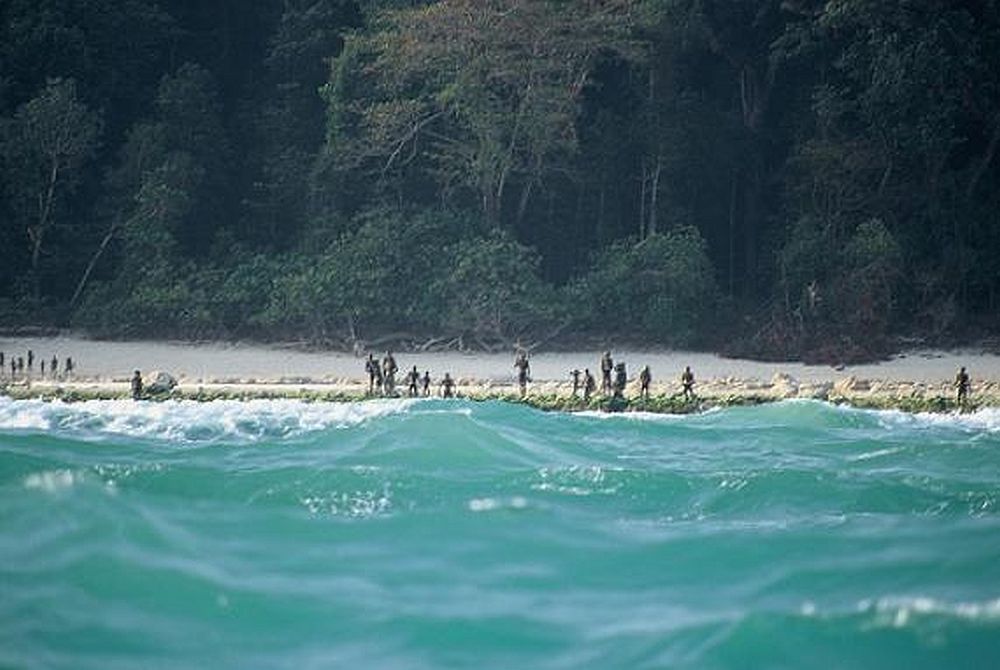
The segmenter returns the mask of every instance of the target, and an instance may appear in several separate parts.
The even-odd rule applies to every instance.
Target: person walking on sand
[[[530,371],[530,366],[527,353],[521,350],[517,356],[514,363],[514,367],[518,369],[517,377],[520,394],[523,397],[526,393],[526,385],[529,379]]]
[[[408,386],[408,393],[409,397],[418,397],[418,384],[420,380],[420,376],[416,365],[415,364],[407,376]]]
[[[74,371],[75,366],[72,358],[67,356],[64,366],[64,373],[67,379],[71,377]]]
[[[685,371],[681,374],[682,392],[685,400],[689,400],[695,398],[693,389],[695,381],[695,378],[691,370],[690,366],[686,366]]]
[[[425,370],[422,380],[422,393],[423,397],[429,397],[430,393],[431,377],[429,373],[429,370]]]
[[[971,385],[969,376],[966,371],[966,367],[962,366],[956,375],[954,386],[955,385],[957,392],[957,403],[962,409],[966,406]]]
[[[33,352],[30,348],[27,352],[27,367],[29,372],[33,370],[34,356]]]
[[[602,392],[606,395],[612,391],[612,372],[614,368],[613,360],[610,351],[605,351],[600,362],[600,367],[602,375]]]
[[[450,376],[450,374],[446,372],[442,381],[441,384],[442,397],[447,398],[453,398],[454,396],[453,390],[455,385],[454,380]]]
[[[141,399],[143,391],[143,383],[140,371],[139,370],[135,370],[130,382],[131,395],[133,400],[137,400]]]
[[[577,397],[580,386],[581,371],[578,369],[573,369],[570,373],[572,380],[573,385],[572,388],[572,394],[574,398]]]
[[[584,369],[584,379],[583,398],[585,402],[589,402],[593,393],[596,389],[596,380],[590,372],[589,369]]]
[[[50,370],[50,374],[53,380],[57,379],[58,365],[58,359],[54,354],[51,360]]]
[[[651,371],[649,366],[645,365],[642,369],[639,376],[640,386],[640,397],[645,400],[648,400],[649,396],[649,389],[651,381]]]

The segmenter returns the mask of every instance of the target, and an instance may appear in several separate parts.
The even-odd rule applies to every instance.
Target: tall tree
[[[368,95],[360,100],[336,97],[350,87],[335,80],[327,90],[331,100],[333,150],[387,178],[416,162],[435,179],[445,196],[474,196],[485,219],[494,226],[522,217],[535,189],[556,160],[576,150],[575,117],[581,92],[596,59],[604,52],[629,50],[628,25],[632,3],[628,1],[570,3],[532,0],[495,0],[485,3],[468,0],[446,0],[424,7],[383,13],[374,32],[349,47],[347,57],[366,64],[365,74],[372,79]],[[512,200],[509,193],[516,178],[519,189]],[[357,76],[340,68],[334,74]]]
[[[10,121],[4,139],[4,151],[8,161],[7,181],[15,218],[23,226],[29,257],[29,264],[35,296],[40,296],[40,266],[47,238],[52,228],[64,218],[61,208],[78,183],[83,169],[96,149],[101,127],[100,117],[78,100],[74,80],[52,79],[38,95],[20,107]]]

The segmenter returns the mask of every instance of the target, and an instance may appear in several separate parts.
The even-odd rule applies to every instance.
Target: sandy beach
[[[291,385],[296,388],[356,392],[365,390],[364,358],[341,352],[302,351],[295,348],[236,343],[102,342],[71,336],[53,337],[0,337],[0,349],[7,357],[0,383],[10,382],[9,356],[25,356],[30,348],[36,357],[30,384],[34,387],[124,388],[133,370],[168,372],[179,380],[181,389],[235,388],[253,390]],[[749,393],[790,397],[824,397],[834,387],[842,395],[853,393],[908,396],[953,395],[952,381],[959,366],[966,366],[972,376],[974,393],[996,395],[1000,389],[1000,356],[977,350],[942,351],[913,349],[884,362],[840,368],[792,363],[771,363],[723,358],[715,354],[679,351],[612,351],[616,361],[626,361],[631,379],[646,364],[652,368],[654,393],[677,393],[679,373],[689,364],[697,376],[700,396]],[[428,370],[436,381],[448,371],[466,391],[502,392],[513,388],[516,378],[510,354],[415,353],[395,353],[400,369]],[[534,353],[531,358],[532,392],[558,394],[571,391],[569,370],[588,368],[597,376],[600,351]],[[41,378],[39,361],[50,361],[53,355],[59,359],[60,371],[67,355],[75,361],[73,380]]]

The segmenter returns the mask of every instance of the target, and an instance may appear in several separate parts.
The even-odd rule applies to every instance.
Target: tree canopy
[[[881,355],[901,336],[938,340],[983,336],[995,331],[1000,273],[1000,228],[995,223],[1000,175],[1000,7],[995,0],[486,0],[290,0],[256,3],[161,0],[15,0],[0,5],[0,309],[7,322],[68,324],[102,336],[302,338],[338,347],[396,337],[415,345],[503,347],[511,343],[612,337],[661,346],[705,346],[748,355],[839,361]]]

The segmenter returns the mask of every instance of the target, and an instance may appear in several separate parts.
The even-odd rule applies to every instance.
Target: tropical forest
[[[1000,1],[979,0],[2,0],[0,12],[0,326],[70,328],[94,337],[287,342],[342,349],[382,342],[418,349],[502,350],[514,345],[554,347],[611,342],[654,348],[702,349],[755,358],[836,363],[878,359],[909,343],[948,344],[988,340],[1000,324]]]

